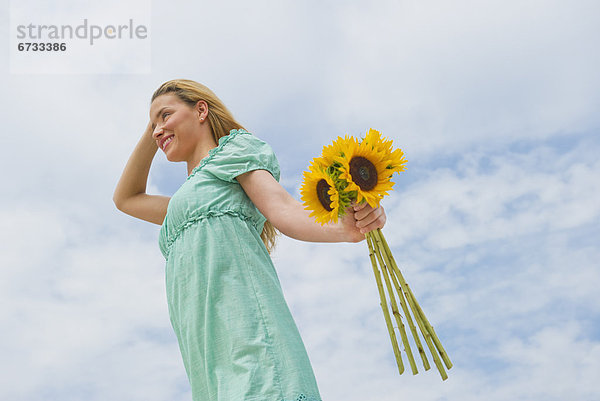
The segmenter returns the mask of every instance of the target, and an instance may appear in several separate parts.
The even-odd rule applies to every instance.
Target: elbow
[[[116,208],[120,211],[122,211],[122,202],[117,198],[113,197],[113,202]]]
[[[118,210],[123,212],[124,210],[124,205],[125,201],[122,197],[118,196],[116,192],[115,193],[112,198],[115,206]]]

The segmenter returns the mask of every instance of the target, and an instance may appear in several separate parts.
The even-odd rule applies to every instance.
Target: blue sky
[[[150,11],[151,73],[141,74],[11,74],[6,57],[0,65],[4,185],[1,213],[0,328],[0,398],[12,400],[190,400],[189,388],[167,312],[164,284],[164,262],[157,246],[158,227],[123,215],[112,206],[112,192],[126,160],[146,125],[151,92],[165,80],[182,77],[197,80],[212,88],[251,132],[271,144],[279,159],[284,187],[298,199],[303,169],[338,135],[360,135],[373,126],[405,151],[408,170],[395,178],[395,190],[383,203],[389,219],[384,232],[407,279],[455,364],[444,383],[435,370],[398,376],[365,244],[313,244],[280,237],[273,258],[288,302],[302,334],[324,400],[595,400],[600,369],[600,248],[600,116],[600,58],[596,50],[600,27],[600,6],[595,1],[463,1],[302,2],[152,2],[124,2],[114,14],[125,19],[146,7]],[[170,164],[159,154],[151,170],[149,192],[171,194],[185,179],[185,166]],[[99,11],[70,8],[63,2],[49,14],[91,19]],[[0,16],[2,37],[9,38],[9,3],[4,1]]]

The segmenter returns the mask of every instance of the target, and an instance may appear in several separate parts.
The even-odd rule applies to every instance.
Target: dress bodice
[[[159,244],[163,254],[167,259],[172,243],[176,241],[182,231],[201,220],[214,216],[231,215],[250,222],[260,235],[266,219],[251,201],[235,178],[239,175],[258,168],[268,170],[279,182],[280,172],[278,162],[269,145],[242,129],[230,131],[228,135],[220,138],[217,148],[211,149],[209,153],[191,173],[183,184],[172,197],[169,203],[166,216],[160,231]]]

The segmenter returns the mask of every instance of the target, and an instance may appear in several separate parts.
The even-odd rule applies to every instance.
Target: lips
[[[171,143],[174,138],[174,135],[170,135],[162,138],[161,139],[159,143],[159,147],[164,151],[165,151],[166,147]]]

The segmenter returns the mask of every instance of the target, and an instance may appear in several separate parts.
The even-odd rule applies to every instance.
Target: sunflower
[[[390,153],[385,153],[382,147],[378,148],[371,142],[364,140],[360,143],[353,137],[345,143],[341,152],[344,156],[339,156],[335,159],[340,165],[340,173],[339,178],[347,182],[347,186],[346,191],[356,191],[356,202],[366,201],[370,206],[375,207],[379,206],[379,202],[392,188],[394,184],[390,179],[394,170],[388,167],[392,163],[389,157]]]
[[[400,172],[405,170],[406,159],[403,158],[404,155],[401,149],[392,150],[392,145],[393,141],[382,138],[379,131],[370,128],[367,132],[366,136],[362,141],[369,145],[374,149],[385,154],[388,164],[386,167],[394,172]]]
[[[323,225],[332,221],[337,223],[340,210],[339,206],[339,195],[334,181],[327,173],[326,163],[322,158],[313,159],[308,172],[303,172],[304,178],[301,190],[301,198],[304,202],[305,209],[313,211],[309,217],[314,217],[316,221]]]
[[[381,152],[387,153],[391,153],[392,149],[392,140],[387,140],[381,137],[380,132],[374,129],[370,128],[367,133],[363,141],[372,146],[377,150]]]
[[[323,147],[322,156],[323,161],[329,166],[333,164],[338,156],[344,156],[344,151],[347,147],[348,142],[354,139],[354,138],[347,135],[344,138],[340,137],[336,140],[330,145]]]

